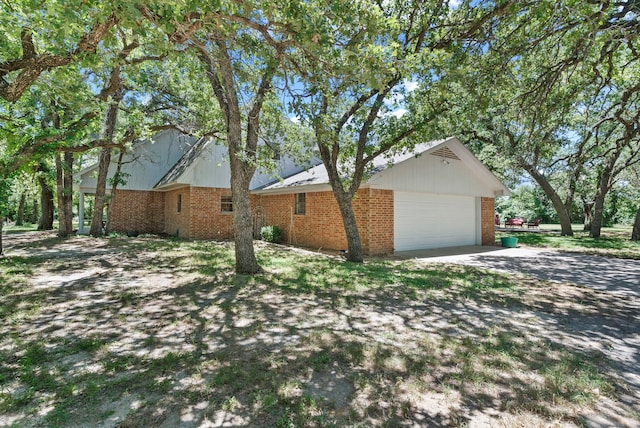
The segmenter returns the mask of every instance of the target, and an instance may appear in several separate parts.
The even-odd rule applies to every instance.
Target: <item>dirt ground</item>
[[[9,315],[0,328],[0,364],[13,370],[25,360],[25,344],[42,343],[53,379],[77,379],[69,388],[66,408],[56,405],[56,396],[36,391],[29,404],[0,414],[0,426],[146,426],[171,427],[222,426],[292,426],[286,412],[311,414],[303,425],[324,426],[506,426],[547,426],[640,427],[640,298],[635,295],[618,295],[565,283],[551,283],[523,276],[519,280],[532,286],[516,298],[507,297],[503,300],[454,296],[439,290],[409,299],[397,285],[365,293],[335,292],[286,293],[266,281],[232,286],[216,286],[221,282],[229,283],[229,271],[221,270],[205,276],[179,263],[181,250],[178,246],[170,264],[158,252],[114,247],[106,240],[75,237],[61,242],[48,233],[23,233],[4,236],[8,257],[41,258],[20,289],[3,301]],[[597,367],[615,384],[611,392],[587,391],[595,400],[585,406],[543,394],[539,388],[538,361],[560,352],[591,355],[598,359]],[[463,360],[475,344],[495,339],[508,338],[511,343],[492,355],[509,352],[508,370],[493,362]],[[18,395],[17,381],[3,383],[0,393]],[[60,419],[50,418],[53,411],[60,411]],[[267,385],[277,385],[277,392],[269,392]],[[144,238],[131,239],[131,243],[145,243]],[[98,336],[100,344],[89,342]]]

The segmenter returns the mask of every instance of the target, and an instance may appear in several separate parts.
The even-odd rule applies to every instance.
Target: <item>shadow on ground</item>
[[[527,291],[508,287],[506,277],[473,268],[437,266],[432,269],[413,269],[411,264],[354,266],[333,260],[308,261],[303,268],[287,271],[278,267],[254,278],[231,274],[232,248],[228,243],[188,243],[151,239],[99,240],[76,238],[53,244],[23,237],[10,243],[13,255],[4,260],[3,323],[0,332],[0,414],[0,425],[35,426],[146,426],[169,427],[214,426],[457,426],[466,425],[547,426],[552,420],[575,426],[602,418],[616,426],[632,426],[634,402],[635,377],[627,368],[638,364],[638,306],[634,296],[621,297],[591,290],[527,279]],[[288,249],[261,248],[265,263]],[[331,282],[335,278],[349,278],[355,286]],[[321,271],[342,270],[345,276],[323,275]],[[379,285],[366,289],[356,285],[380,281]],[[317,287],[307,285],[319,276]]]

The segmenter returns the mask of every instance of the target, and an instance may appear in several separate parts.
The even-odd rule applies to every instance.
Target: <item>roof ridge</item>
[[[194,142],[191,146],[179,159],[167,172],[153,187],[154,189],[167,184],[171,181],[176,179],[181,176],[188,167],[192,165],[197,158],[200,150],[210,141],[207,137],[201,137]]]

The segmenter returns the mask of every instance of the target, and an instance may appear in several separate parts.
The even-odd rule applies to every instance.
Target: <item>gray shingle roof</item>
[[[323,163],[316,166],[288,177],[283,180],[265,187],[261,190],[269,190],[311,185],[329,184],[328,174]],[[429,142],[418,144],[411,149],[402,151],[389,157],[383,156],[379,156],[373,160],[373,166],[372,175],[419,155],[430,149],[447,141],[448,140],[438,140]]]
[[[178,161],[159,181],[154,187],[156,189],[169,184],[177,180],[200,155],[204,149],[211,140],[207,138],[203,137],[193,143],[193,144],[189,149]]]

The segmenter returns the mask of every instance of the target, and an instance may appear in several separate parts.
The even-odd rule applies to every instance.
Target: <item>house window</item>
[[[295,214],[298,215],[304,215],[306,212],[306,194],[304,193],[299,193],[295,194]]]
[[[221,198],[221,212],[233,212],[233,207],[232,196],[228,195],[222,195]]]
[[[177,196],[177,212],[179,213],[181,212],[182,204],[182,196],[183,195],[179,194]]]

